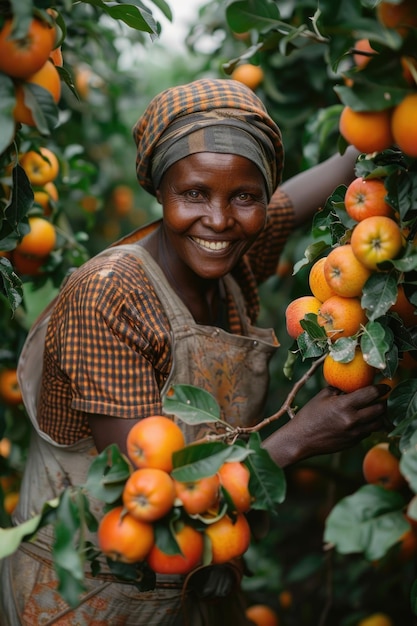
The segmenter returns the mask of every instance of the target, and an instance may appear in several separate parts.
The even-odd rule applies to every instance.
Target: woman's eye
[[[186,196],[191,199],[198,199],[201,197],[201,193],[197,190],[189,190],[188,192],[187,190]]]

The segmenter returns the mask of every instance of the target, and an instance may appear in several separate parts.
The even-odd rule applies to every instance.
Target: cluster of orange
[[[400,103],[395,106],[376,111],[362,111],[354,110],[347,106],[343,108],[339,123],[340,132],[347,142],[353,145],[362,152],[369,153],[382,151],[395,144],[407,155],[411,157],[417,157],[417,90],[406,95]],[[417,28],[417,5],[414,0],[404,0],[399,3],[381,2],[377,8],[377,16],[380,22],[386,27],[396,29],[401,36],[405,37],[410,28]],[[377,54],[369,40],[361,39],[356,42],[353,57],[354,62],[358,70],[365,68],[372,57]],[[415,90],[417,86],[417,58],[405,56],[401,58],[402,72],[405,83]],[[355,79],[349,79],[349,84]]]
[[[361,305],[362,290],[372,272],[381,271],[379,263],[396,258],[401,252],[405,241],[403,233],[392,209],[385,201],[386,191],[383,179],[364,179],[357,176],[347,188],[344,201],[347,213],[356,222],[351,231],[350,241],[334,248],[324,257],[315,262],[310,271],[309,284],[312,295],[301,296],[290,303],[286,310],[286,324],[288,334],[295,340],[304,331],[300,323],[306,314],[311,313],[317,315],[317,323],[323,327],[329,340],[333,342],[342,337],[356,336],[367,321],[367,316]],[[323,375],[328,384],[349,392],[372,383],[376,370],[365,361],[358,345],[354,360],[347,363],[337,362],[328,353],[323,364]],[[397,300],[393,308],[402,318],[406,326],[411,325],[414,319],[414,307],[406,298],[400,284]]]
[[[26,105],[24,99],[24,85],[29,83],[47,90],[52,97],[55,103],[58,103],[61,95],[61,82],[59,73],[55,66],[62,66],[62,57],[61,50],[57,43],[57,29],[52,20],[54,13],[50,9],[51,23],[37,17],[32,19],[27,33],[22,37],[14,33],[14,21],[10,18],[5,20],[0,32],[0,71],[11,77],[14,81],[16,102],[13,113],[16,122],[36,126],[31,110]]]
[[[250,542],[250,528],[245,514],[251,506],[251,497],[248,486],[250,477],[248,468],[241,462],[225,462],[217,473],[194,481],[180,482],[173,477],[172,454],[185,447],[183,432],[175,422],[164,416],[152,416],[141,420],[129,431],[126,442],[128,456],[132,464],[132,470],[123,488],[122,499],[123,503],[111,509],[100,520],[98,531],[98,545],[103,554],[112,559],[128,563],[146,561],[154,572],[162,574],[185,574],[203,563],[203,555],[208,549],[211,554],[210,563],[215,564],[224,563],[242,555],[248,549]],[[155,523],[163,523],[163,519],[169,524],[179,549],[175,554],[169,554],[159,547],[155,539]],[[234,511],[229,515],[222,505],[225,490]],[[170,516],[174,508],[179,515]]]
[[[0,256],[7,256],[11,261],[16,271],[20,274],[35,276],[42,272],[41,268],[56,245],[57,236],[55,227],[48,218],[52,210],[53,205],[58,199],[58,192],[54,182],[59,172],[59,162],[55,152],[45,147],[41,147],[39,151],[31,150],[22,154],[19,159],[19,163],[25,171],[34,192],[34,201],[36,206],[43,210],[43,216],[34,215],[28,218],[30,231],[24,235],[11,253],[0,252]]]

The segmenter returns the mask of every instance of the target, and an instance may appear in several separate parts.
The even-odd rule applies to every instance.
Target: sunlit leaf
[[[329,353],[335,362],[347,363],[351,362],[354,358],[357,346],[357,339],[354,337],[341,337],[331,344],[329,349]]]
[[[203,389],[192,385],[172,385],[163,397],[163,406],[166,413],[174,415],[188,424],[193,425],[204,423],[217,421],[220,417],[220,408],[216,400],[210,393]]]
[[[361,299],[361,307],[366,310],[367,317],[371,322],[385,314],[396,301],[398,292],[397,281],[397,276],[393,273],[374,272],[367,280],[363,288]]]
[[[373,322],[371,321],[366,324],[360,339],[360,345],[364,360],[370,365],[378,369],[384,369],[386,362],[385,356],[389,349],[393,341],[393,335],[391,330],[378,322]]]

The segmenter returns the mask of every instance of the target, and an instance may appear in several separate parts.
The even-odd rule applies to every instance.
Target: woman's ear
[[[161,193],[159,189],[157,189],[156,192],[155,196],[156,196],[157,201],[161,204],[162,204],[161,195]]]

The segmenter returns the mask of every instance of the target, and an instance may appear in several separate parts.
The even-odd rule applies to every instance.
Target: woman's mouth
[[[192,240],[200,246],[206,249],[215,251],[224,250],[231,245],[231,241],[210,241],[206,240],[196,237],[192,237]]]

